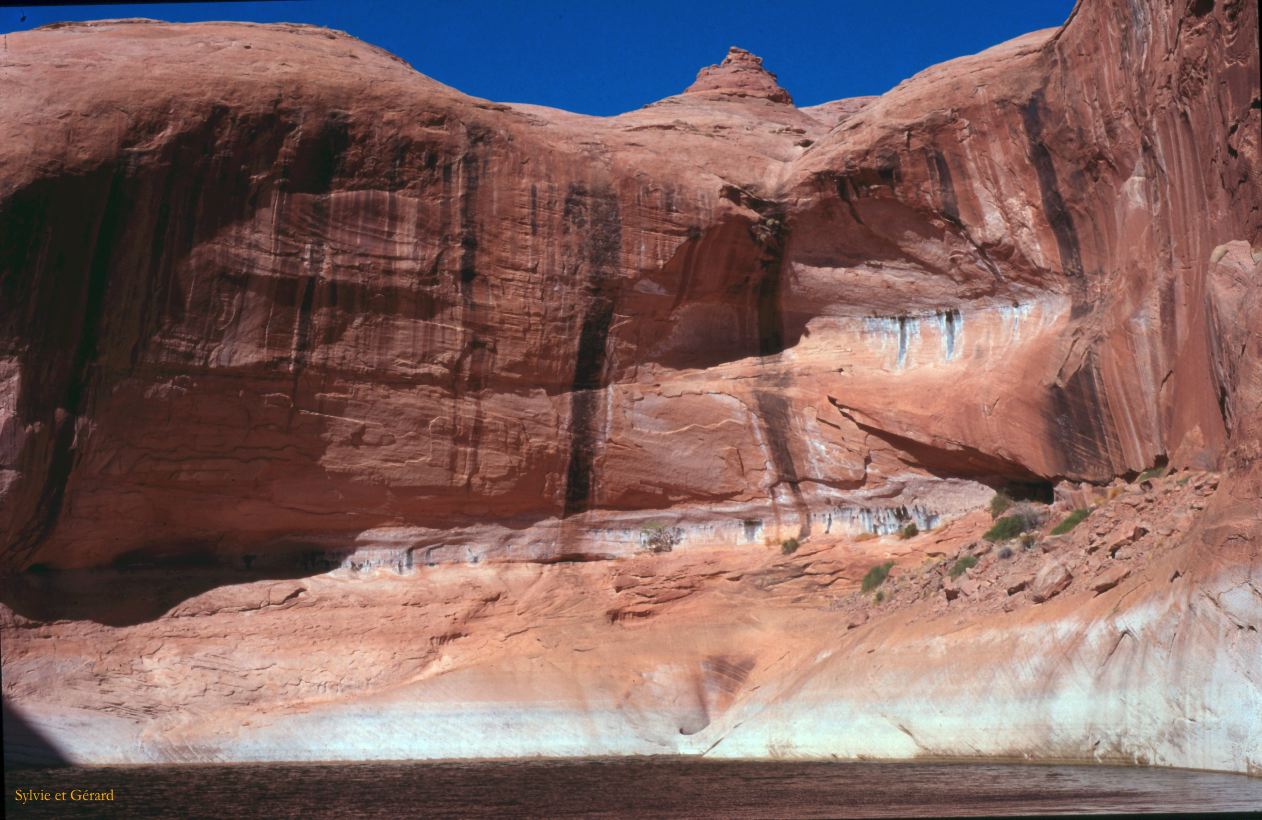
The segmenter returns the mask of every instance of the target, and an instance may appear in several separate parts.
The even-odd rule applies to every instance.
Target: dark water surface
[[[40,817],[426,817],[789,818],[1049,814],[1104,812],[1188,812],[1262,810],[1262,780],[1236,775],[1139,768],[980,764],[730,762],[666,759],[504,762],[287,764],[19,769],[5,770],[6,813],[9,818]],[[70,793],[71,789],[114,793],[114,802],[17,801],[15,789]]]

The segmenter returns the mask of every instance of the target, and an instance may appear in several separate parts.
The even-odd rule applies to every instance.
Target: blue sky
[[[1061,24],[1072,10],[1073,0],[865,0],[781,0],[591,0],[587,2],[484,0],[357,0],[284,0],[273,2],[114,5],[0,8],[0,31],[15,31],[59,20],[138,16],[177,21],[237,19],[264,22],[305,22],[341,29],[400,55],[421,72],[465,92],[497,101],[537,103],[590,114],[608,115],[631,110],[684,89],[700,68],[719,61],[733,44],[759,54],[800,106],[844,97],[882,93],[919,70],[952,57],[970,54],[1026,32]]]

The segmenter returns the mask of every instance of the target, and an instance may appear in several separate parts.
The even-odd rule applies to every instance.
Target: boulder
[[[1091,580],[1091,589],[1098,595],[1113,588],[1130,575],[1132,571],[1131,567],[1122,565],[1117,565],[1107,568]]]
[[[1073,580],[1073,576],[1069,569],[1059,561],[1053,560],[1043,566],[1034,577],[1029,587],[1032,600],[1037,603],[1041,603],[1050,599],[1066,589]]]

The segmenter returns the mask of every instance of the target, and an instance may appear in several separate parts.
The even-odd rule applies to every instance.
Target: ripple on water
[[[1049,765],[707,761],[692,759],[654,758],[622,760],[410,763],[257,764],[234,765],[15,769],[5,771],[6,809],[9,817],[407,817],[641,817],[810,818],[1097,812],[1192,811],[1248,811],[1262,806],[1262,781],[1238,775],[1159,769]],[[15,789],[114,791],[113,803],[17,803]]]

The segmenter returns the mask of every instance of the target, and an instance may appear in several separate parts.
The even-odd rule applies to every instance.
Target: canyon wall
[[[206,595],[203,625],[258,612],[274,619],[245,642],[261,665],[291,629],[312,666],[231,686],[188,743],[189,759],[359,756],[374,744],[303,746],[307,723],[222,738],[224,719],[305,709],[345,733],[370,700],[410,693],[407,709],[442,709],[462,686],[528,723],[588,695],[621,715],[554,743],[489,745],[490,731],[469,730],[464,745],[401,745],[400,756],[734,750],[731,754],[992,755],[1135,760],[1244,770],[1260,760],[1258,716],[1184,729],[1162,729],[1172,703],[1206,682],[1183,666],[1214,663],[1214,691],[1245,709],[1257,697],[1262,413],[1260,109],[1256,2],[1083,0],[1064,25],[928,69],[883,95],[799,108],[757,57],[736,47],[680,94],[608,119],[473,98],[428,79],[392,55],[339,33],[306,26],[102,21],[10,34],[0,66],[0,561],[5,571],[5,694],[84,760],[176,759],[147,716],[189,704],[127,685],[103,704],[80,669],[75,696],[45,697],[51,668],[37,637],[73,638],[85,667],[207,683],[178,650],[161,666],[151,632]],[[1172,523],[1131,576],[1124,610],[1043,606],[1019,624],[978,621],[967,631],[893,607],[888,633],[855,627],[892,650],[892,676],[875,682],[852,673],[869,637],[838,646],[808,624],[848,620],[825,597],[857,585],[869,563],[892,555],[901,569],[957,553],[986,528],[978,513],[998,488],[1045,499],[1092,496],[1161,466],[1223,475],[1209,501],[1159,510]],[[1052,634],[1080,673],[1000,686],[989,721],[1012,723],[1007,736],[962,718],[951,739],[915,715],[937,696],[920,678],[943,647],[996,669],[1038,652]],[[367,596],[369,611],[400,612],[430,643],[409,661],[372,659],[381,676],[350,674],[339,594]],[[622,563],[655,561],[689,592],[731,577],[739,596],[700,595],[688,617],[608,601],[587,621],[552,617],[618,588]],[[606,651],[572,669],[579,642],[640,620],[645,637],[683,629],[675,670],[629,688],[599,670],[639,664]],[[1096,675],[1096,652],[1124,631],[1140,648],[1132,669],[1102,684],[1098,703],[1062,704],[1065,733],[1019,715]],[[476,635],[458,625],[487,613],[504,635],[541,628],[549,642],[540,656],[478,644],[502,660],[453,661],[447,645]],[[790,537],[846,567],[823,588],[781,593],[779,575],[809,576],[810,559],[776,557]],[[413,611],[408,583],[485,589],[448,593],[452,612]],[[874,690],[900,715],[888,737],[852,717]],[[991,680],[942,671],[960,716]],[[122,589],[148,572],[166,579],[132,601],[92,592],[94,578]],[[954,534],[900,544],[887,536],[909,523]],[[539,656],[577,682],[554,699]],[[789,629],[805,631],[782,666],[767,660]],[[671,740],[627,745],[624,719]],[[761,622],[756,641],[731,624],[730,605]],[[88,725],[112,739],[88,750],[74,727]],[[846,729],[792,728],[822,711]],[[1138,718],[1100,717],[1121,702],[1143,702]],[[650,666],[652,636],[626,651]],[[704,572],[665,549],[718,562]],[[1177,589],[1157,556],[1181,560]],[[506,607],[536,584],[550,597]]]

